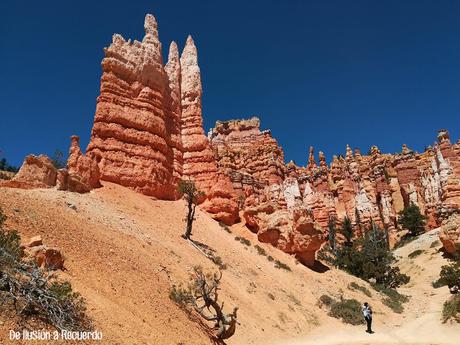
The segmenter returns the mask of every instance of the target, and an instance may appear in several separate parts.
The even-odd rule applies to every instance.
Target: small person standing
[[[365,320],[367,324],[367,328],[366,332],[371,334],[375,332],[372,331],[372,310],[370,306],[367,302],[364,302],[363,307],[362,305],[362,310]]]

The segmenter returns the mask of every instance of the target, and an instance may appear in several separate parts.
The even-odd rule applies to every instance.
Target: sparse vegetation
[[[20,245],[20,236],[16,231],[3,229],[6,218],[0,208],[0,298],[3,307],[0,312],[14,312],[19,318],[23,324],[30,320],[39,320],[52,326],[59,330],[81,331],[92,330],[92,322],[86,315],[85,303],[79,294],[73,291],[70,283],[59,281],[55,275],[47,273],[38,267],[32,262],[26,261],[23,256],[23,252]]]
[[[267,255],[267,260],[271,262],[275,260],[274,259],[273,257],[269,255],[268,257]]]
[[[424,250],[418,249],[412,252],[408,255],[408,258],[412,259],[422,254],[423,252],[424,254]]]
[[[453,296],[448,300],[444,303],[442,313],[442,319],[444,323],[450,320],[457,321],[455,322],[460,323],[460,294],[459,296],[458,294]]]
[[[259,245],[255,245],[254,247],[257,251],[259,255],[266,256],[267,256],[267,254],[264,248],[260,247]]]
[[[437,281],[433,282],[433,286],[436,287],[448,286],[450,290],[451,289],[455,289],[455,287],[460,288],[460,244],[457,248],[456,254],[448,265],[442,265],[440,273],[440,277]]]
[[[290,267],[282,262],[278,260],[275,260],[275,268],[282,269],[283,269],[290,272],[292,271]]]
[[[226,231],[226,232],[231,234],[232,232],[229,227],[230,226],[228,226],[222,222],[219,222],[220,227],[225,231]]]
[[[2,158],[1,160],[0,158],[0,171],[4,171],[16,173],[19,169],[16,167],[11,165],[7,162],[6,158]]]
[[[372,297],[372,295],[370,291],[365,287],[358,284],[354,282],[351,282],[348,286],[348,288],[352,290],[356,290],[361,292],[365,294],[366,296],[371,297]]]
[[[364,324],[364,320],[361,311],[361,305],[357,300],[353,299],[344,299],[337,302],[333,302],[330,306],[330,310],[329,315],[333,317],[341,319],[345,323],[356,325]]]
[[[237,313],[238,307],[234,307],[232,313],[228,314],[224,314],[223,308],[224,304],[219,302],[218,297],[218,292],[220,283],[222,276],[222,272],[216,273],[204,273],[200,266],[195,266],[191,275],[187,289],[180,285],[180,286],[173,285],[170,291],[170,298],[180,306],[189,312],[194,311],[207,321],[214,322],[214,328],[216,335],[219,339],[229,339],[235,332],[237,321]]]
[[[236,235],[235,240],[238,241],[243,244],[247,246],[251,246],[251,242],[245,238],[238,236],[237,237]]]
[[[430,246],[430,248],[434,248],[441,244],[439,240],[435,240]]]
[[[404,309],[403,304],[408,302],[409,298],[405,295],[400,294],[394,289],[388,288],[384,286],[376,284],[372,284],[372,286],[376,291],[380,292],[386,296],[382,302],[384,304],[390,308],[397,313],[402,313]]]
[[[288,297],[295,305],[300,306],[301,306],[301,301],[295,296],[291,294],[289,294]]]
[[[346,240],[340,245],[335,243],[335,222],[330,219],[329,226],[329,243],[323,247],[318,256],[321,259],[347,272],[367,281],[374,279],[378,284],[392,288],[396,288],[408,282],[410,278],[407,275],[400,273],[399,268],[394,266],[395,258],[389,247],[388,233],[386,229],[380,229],[373,221],[370,229],[366,232],[364,237],[353,241],[350,221],[345,219],[342,225],[342,232]]]
[[[184,197],[187,203],[187,214],[185,219],[186,221],[186,228],[184,234],[181,236],[185,239],[189,240],[192,233],[192,229],[196,207],[197,205],[198,199],[204,195],[204,193],[198,190],[194,182],[190,180],[186,181],[185,180],[181,180],[178,185],[178,191],[180,195]]]
[[[425,226],[427,217],[421,214],[419,207],[413,203],[412,202],[401,211],[399,212],[399,216],[398,223],[405,229],[409,230],[409,235],[414,237],[425,231]]]
[[[320,303],[327,306],[333,305],[331,304],[334,303],[334,299],[327,295],[321,295],[319,299]]]

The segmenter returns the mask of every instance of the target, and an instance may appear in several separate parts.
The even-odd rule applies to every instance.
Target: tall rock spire
[[[161,43],[159,39],[158,30],[158,25],[156,20],[154,16],[150,14],[147,14],[144,21],[144,25],[145,35],[142,41],[143,46],[144,46],[148,53],[146,60],[155,62],[163,66],[162,51],[162,47]]]
[[[171,102],[171,118],[167,119],[169,122],[169,126],[171,134],[171,143],[173,148],[174,164],[173,162],[174,172],[174,176],[178,179],[182,177],[183,152],[181,136],[181,116],[182,112],[181,103],[181,69],[178,48],[176,42],[172,41],[169,50],[168,61],[164,69],[168,77]]]
[[[182,130],[181,130],[184,155],[183,176],[194,179],[197,184],[202,190],[206,191],[210,189],[212,177],[216,176],[217,170],[217,166],[211,150],[209,142],[202,126],[202,109],[201,105],[202,89],[200,71],[198,64],[197,49],[191,36],[188,36],[186,44],[180,58],[181,72],[181,91],[182,113]]]

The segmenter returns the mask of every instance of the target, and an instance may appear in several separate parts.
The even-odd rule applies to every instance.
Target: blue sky
[[[403,142],[418,151],[435,142],[437,129],[448,128],[454,142],[460,137],[460,1],[352,1],[113,1],[25,1],[3,2],[0,6],[0,78],[1,120],[0,149],[11,164],[20,165],[26,154],[52,153],[57,149],[67,152],[70,134],[80,135],[83,150],[88,142],[98,93],[104,47],[110,44],[112,33],[121,33],[125,38],[142,39],[144,14],[152,12],[157,18],[165,56],[170,40],[177,40],[181,50],[188,34],[192,34],[197,45],[204,89],[203,112],[206,131],[217,120],[260,116],[263,129],[270,129],[285,151],[286,161],[293,159],[298,164],[305,165],[309,146],[324,151],[328,160],[335,154],[344,154],[346,143],[365,152],[375,143],[385,152],[398,152]]]

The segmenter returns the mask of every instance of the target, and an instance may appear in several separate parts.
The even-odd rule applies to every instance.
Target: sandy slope
[[[7,224],[21,233],[24,238],[40,234],[48,246],[56,246],[65,254],[67,271],[60,273],[62,277],[71,281],[74,287],[87,299],[89,314],[94,318],[96,327],[104,333],[104,344],[211,344],[204,327],[190,320],[168,297],[171,285],[186,281],[193,266],[198,264],[207,269],[216,269],[214,265],[181,237],[185,207],[183,202],[156,201],[115,184],[105,183],[104,187],[84,195],[53,190],[25,190],[0,188],[0,204],[9,218]],[[262,245],[269,254],[290,266],[293,273],[277,269],[263,256],[258,255],[253,246],[247,247],[233,239],[241,234],[256,244],[256,237],[239,224],[232,227],[232,235],[226,232],[206,214],[198,211],[193,238],[210,246],[228,266],[223,275],[221,297],[228,308],[239,305],[239,326],[234,337],[228,340],[227,344],[289,344],[288,339],[303,339],[312,333],[302,344],[317,336],[324,340],[334,331],[353,334],[351,344],[357,343],[362,336],[362,327],[346,327],[341,322],[326,315],[326,311],[318,307],[317,302],[321,294],[362,300],[368,299],[360,293],[346,288],[351,281],[366,285],[363,281],[336,270],[318,273],[297,264],[293,258],[271,247]],[[380,296],[374,292],[372,304],[377,314],[376,329],[388,329],[396,323],[407,324],[401,315],[394,314],[380,302]],[[12,324],[7,320],[0,320],[0,343],[7,343],[7,333]],[[76,205],[76,210],[70,208],[69,204]],[[440,262],[441,258],[433,257]]]
[[[396,250],[395,254],[400,260],[399,265],[402,271],[411,277],[410,283],[398,291],[410,297],[410,301],[406,303],[403,318],[385,325],[381,324],[383,316],[377,314],[374,319],[374,334],[370,335],[357,328],[342,326],[329,333],[326,326],[316,330],[309,336],[299,341],[294,341],[290,344],[316,344],[320,345],[359,344],[384,344],[388,345],[411,344],[425,345],[430,344],[446,344],[456,345],[460,344],[460,326],[456,324],[442,324],[440,320],[443,302],[450,296],[447,288],[434,289],[430,283],[439,277],[440,267],[447,263],[439,250],[441,246],[438,240],[438,230],[432,230],[405,246]],[[424,253],[412,259],[408,258],[408,255],[418,249],[422,249]]]

